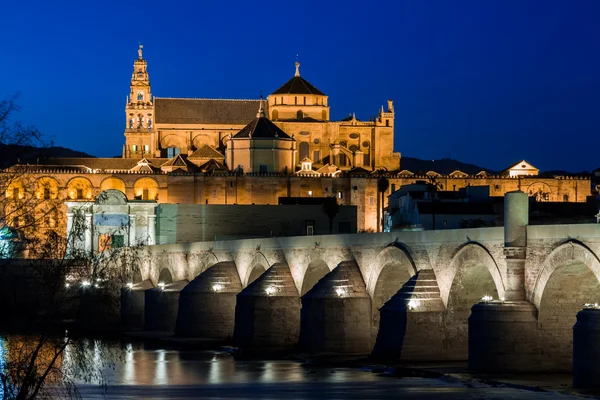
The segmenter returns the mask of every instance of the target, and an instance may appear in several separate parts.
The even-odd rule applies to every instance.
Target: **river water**
[[[236,360],[231,354],[223,352],[179,350],[163,348],[149,348],[139,344],[128,343],[110,344],[99,342],[91,342],[89,357],[113,357],[104,368],[104,375],[108,384],[104,389],[98,385],[79,382],[78,387],[83,399],[286,399],[290,400],[309,399],[526,399],[570,398],[550,392],[537,392],[505,388],[496,388],[481,384],[466,384],[435,379],[393,377],[363,369],[324,367],[289,360],[257,361]],[[7,357],[6,349],[3,353],[0,339],[0,368]],[[63,362],[68,364],[70,355],[66,352]],[[104,352],[108,347],[113,352]]]

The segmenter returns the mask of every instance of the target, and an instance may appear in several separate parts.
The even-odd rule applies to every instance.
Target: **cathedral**
[[[368,171],[383,169],[387,171],[400,171],[400,154],[394,151],[394,116],[393,101],[387,100],[387,111],[382,107],[373,121],[358,121],[354,115],[338,122],[330,120],[330,108],[327,95],[307,81],[300,73],[300,63],[296,62],[294,76],[263,100],[184,98],[156,97],[152,95],[148,67],[140,46],[131,79],[130,93],[127,97],[125,139],[123,158],[173,158],[180,154],[188,170],[210,171],[216,169],[252,173],[293,173],[300,169],[303,160],[309,160],[313,171],[327,174],[358,169]]]
[[[502,196],[509,191],[520,190],[542,201],[561,202],[584,202],[591,193],[590,177],[541,177],[536,168],[523,161],[495,176],[483,171],[473,176],[457,170],[445,176],[435,171],[408,171],[400,168],[400,153],[394,151],[394,108],[391,99],[368,121],[360,121],[353,114],[339,121],[331,121],[328,96],[301,76],[300,65],[297,61],[292,78],[262,100],[156,97],[152,95],[147,62],[140,46],[131,79],[130,89],[125,108],[125,141],[122,158],[52,158],[33,165],[17,165],[2,172],[8,176],[2,217],[10,228],[25,231],[28,225],[34,235],[50,231],[66,234],[76,222],[85,225],[86,249],[103,249],[109,227],[125,229],[114,243],[160,243],[164,223],[160,211],[163,204],[196,205],[207,208],[213,205],[278,205],[284,198],[334,197],[339,205],[356,207],[356,231],[380,231],[388,196],[402,186],[415,183],[433,183],[438,190],[457,191],[468,186],[488,186],[490,196]],[[383,173],[390,185],[382,193],[376,183]],[[9,208],[23,203],[31,205],[17,213]],[[33,218],[40,224],[28,224]]]

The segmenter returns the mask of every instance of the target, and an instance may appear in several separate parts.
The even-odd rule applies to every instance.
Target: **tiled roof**
[[[219,99],[187,99],[155,98],[155,123],[187,124],[199,123],[212,124],[245,124],[252,120],[256,115],[256,111],[259,107],[259,100],[241,100]]]
[[[161,168],[166,167],[186,167],[189,165],[183,160],[182,155],[178,154],[161,165]]]
[[[278,89],[271,94],[303,94],[326,95],[319,90],[311,84],[306,80],[300,76],[295,76]]]
[[[135,158],[49,158],[43,161],[43,167],[50,169],[65,169],[65,167],[70,167],[83,166],[95,170],[129,170],[136,166],[140,160]],[[163,158],[149,158],[146,160],[155,165],[160,165],[167,159]]]
[[[228,171],[227,167],[223,164],[213,159],[212,159],[197,168],[203,172],[226,172]]]
[[[236,134],[232,137],[235,139],[241,138],[264,139],[272,139],[276,138],[283,139],[292,139],[290,136],[274,124],[266,117],[256,118]]]
[[[215,149],[210,146],[205,144],[189,156],[188,159],[192,160],[193,159],[224,159],[224,155]]]

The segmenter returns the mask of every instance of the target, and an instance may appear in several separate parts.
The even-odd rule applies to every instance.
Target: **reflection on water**
[[[316,380],[325,378],[333,382],[355,381],[359,375],[361,381],[371,381],[379,379],[376,375],[363,373],[357,370],[335,369],[308,369],[297,362],[284,360],[276,361],[253,361],[235,360],[229,353],[198,351],[185,351],[161,349],[146,349],[142,346],[129,343],[123,347],[124,356],[114,362],[114,372],[111,368],[106,371],[109,384],[114,385],[156,386],[171,385],[218,385],[234,383],[255,383],[300,382],[310,379]]]
[[[305,399],[398,399],[478,398],[497,399],[515,398],[524,399],[537,399],[550,397],[545,394],[506,388],[466,387],[462,384],[430,379],[414,378],[394,379],[355,369],[306,366],[294,361],[255,361],[235,360],[230,354],[219,352],[182,351],[163,348],[149,348],[139,343],[111,343],[94,340],[83,340],[66,350],[61,360],[62,369],[67,371],[77,365],[76,360],[80,354],[100,363],[105,381],[108,385],[106,394],[98,385],[80,382],[79,387],[83,399],[245,399],[249,398],[298,400]],[[12,341],[19,341],[11,337],[7,340],[0,339],[0,370],[11,357]]]

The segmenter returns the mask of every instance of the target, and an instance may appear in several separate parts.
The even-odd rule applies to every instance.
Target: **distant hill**
[[[423,160],[415,158],[402,156],[400,166],[400,170],[407,170],[416,173],[420,173],[424,174],[429,171],[434,171],[441,174],[448,174],[456,170],[459,170],[470,175],[473,175],[483,171],[491,173],[495,173],[495,171],[483,167],[477,166],[473,164],[463,163],[459,161],[448,158],[444,158],[439,160]]]
[[[86,153],[69,149],[67,148],[55,146],[39,148],[31,146],[7,145],[0,144],[0,165],[3,167],[9,166],[18,163],[24,163],[35,164],[39,162],[42,163],[44,159],[52,157],[60,157],[77,158],[82,157],[93,158],[95,157]]]

